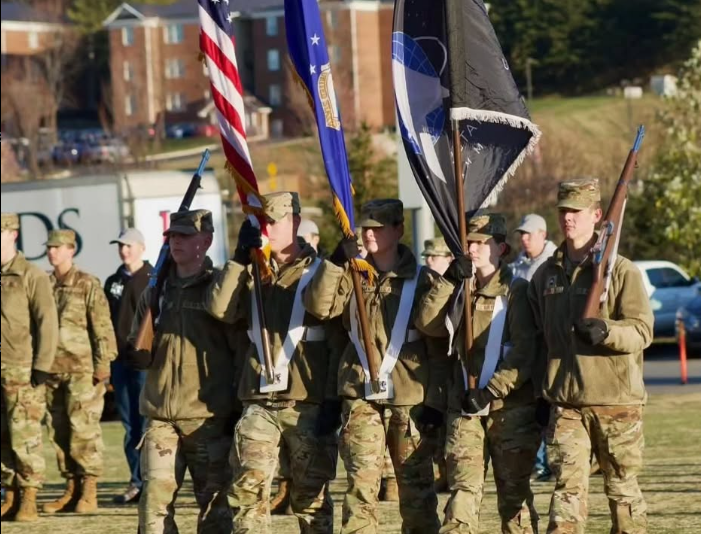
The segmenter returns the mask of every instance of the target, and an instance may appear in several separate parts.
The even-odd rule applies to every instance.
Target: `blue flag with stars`
[[[330,63],[317,0],[285,0],[285,23],[289,54],[298,76],[298,80],[305,90],[316,118],[323,160],[334,198],[334,209],[345,236],[350,238],[354,233],[353,203],[351,179],[349,170],[343,130],[334,87]]]

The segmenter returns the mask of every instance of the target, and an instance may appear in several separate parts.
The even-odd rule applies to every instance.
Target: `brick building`
[[[197,3],[192,0],[182,0],[169,5],[122,4],[105,22],[109,35],[114,117],[117,130],[154,123],[161,117],[166,123],[199,121],[211,99],[205,70],[198,60],[199,26]],[[375,129],[395,126],[391,64],[392,0],[320,0],[320,5],[334,76],[336,92],[345,127],[351,129],[364,120]],[[294,80],[288,60],[282,0],[232,0],[238,65],[244,89],[261,105],[252,106],[246,117],[247,128],[255,129],[256,124],[264,123],[256,134],[264,129],[275,137],[296,135],[310,117],[305,96]]]

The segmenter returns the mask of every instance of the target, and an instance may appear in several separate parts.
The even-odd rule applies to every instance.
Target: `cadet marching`
[[[54,231],[46,243],[53,272],[47,275],[28,262],[15,244],[20,229],[18,215],[2,213],[2,448],[3,521],[31,522],[42,513],[97,511],[97,485],[102,472],[102,439],[99,422],[113,360],[146,374],[138,406],[145,425],[139,443],[125,448],[127,456],[141,458],[123,502],[138,500],[139,530],[142,534],[177,533],[178,493],[187,470],[192,477],[199,514],[197,531],[204,533],[272,533],[269,499],[281,446],[289,459],[290,503],[301,533],[334,533],[333,505],[329,489],[339,455],[348,474],[340,532],[368,534],[378,532],[378,497],[388,448],[397,486],[404,534],[477,533],[487,468],[492,462],[502,533],[584,533],[591,457],[599,459],[611,512],[612,533],[646,533],[646,506],[637,482],[643,447],[642,413],[646,398],[642,375],[642,351],[651,343],[653,317],[640,275],[628,260],[619,256],[614,266],[609,296],[600,319],[580,320],[592,278],[591,250],[602,215],[598,180],[563,181],[558,188],[559,223],[565,239],[550,257],[539,252],[520,256],[517,272],[527,271],[530,283],[506,264],[508,228],[500,213],[479,213],[468,221],[469,256],[453,259],[441,239],[426,243],[427,268],[400,242],[404,234],[403,203],[393,199],[376,199],[362,206],[359,234],[375,275],[361,282],[373,355],[365,354],[349,262],[361,253],[356,239],[343,239],[326,259],[309,244],[298,241],[301,205],[295,192],[265,194],[271,269],[258,304],[253,288],[252,251],[262,245],[260,231],[248,222],[242,226],[232,261],[217,269],[207,256],[214,232],[210,213],[204,210],[174,213],[167,232],[173,263],[162,290],[152,350],[135,350],[133,345],[153,291],[147,288],[134,308],[131,332],[115,338],[109,303],[97,279],[72,264],[77,242],[73,231]],[[463,284],[470,284],[474,343],[472,355],[479,388],[468,389],[462,329],[452,333],[445,327],[452,295]],[[66,485],[64,496],[38,510],[37,496],[45,479],[41,423],[46,423]],[[535,509],[530,479],[543,434],[556,483],[549,511]],[[450,496],[443,515],[439,514],[433,460],[442,463]],[[259,319],[261,310],[267,326],[275,380],[269,383]],[[379,357],[382,390],[371,388],[368,357]],[[132,282],[125,274],[122,287],[109,292],[119,298]]]

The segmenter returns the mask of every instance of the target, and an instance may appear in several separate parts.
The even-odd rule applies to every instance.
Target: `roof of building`
[[[63,13],[59,15],[41,10],[36,9],[28,4],[21,2],[1,2],[1,21],[45,23],[63,23],[67,21]]]
[[[119,10],[127,5],[145,18],[157,17],[158,18],[181,18],[196,17],[198,12],[198,3],[194,0],[178,0],[167,4],[144,4],[136,2],[125,2],[117,9]],[[236,0],[235,2],[232,0],[230,6],[233,11],[246,14],[278,8],[282,8],[284,4],[284,0]]]

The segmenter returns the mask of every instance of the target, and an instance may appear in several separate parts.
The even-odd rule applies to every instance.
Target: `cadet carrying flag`
[[[316,118],[323,160],[333,195],[334,210],[345,236],[351,238],[354,234],[354,221],[352,188],[341,118],[337,103],[329,59],[317,0],[285,0],[285,23],[289,55],[296,71],[298,81],[305,91]]]
[[[262,252],[259,256],[259,263],[263,268],[264,275],[269,274],[266,261],[270,254],[264,209],[264,198],[260,195],[247,144],[245,125],[244,93],[238,71],[235,51],[232,21],[233,14],[226,3],[216,0],[198,0],[201,27],[200,36],[200,48],[201,56],[206,65],[210,80],[211,93],[216,109],[224,153],[226,157],[226,169],[234,177],[244,212],[250,215],[256,221],[261,229],[263,244]]]
[[[505,183],[538,141],[540,132],[532,122],[509,69],[483,3],[478,0],[396,0],[392,49],[392,63],[397,111],[403,143],[416,180],[449,247],[456,256],[465,253],[459,235],[459,216],[456,199],[456,181],[453,166],[453,149],[451,120],[458,120],[461,140],[466,213],[494,204]],[[446,15],[446,7],[450,7],[450,21]]]

